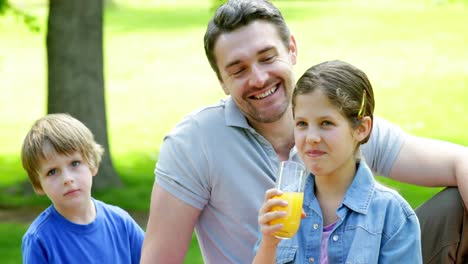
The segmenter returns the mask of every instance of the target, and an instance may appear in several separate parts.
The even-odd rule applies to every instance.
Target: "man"
[[[150,214],[142,254],[142,263],[182,263],[195,228],[201,250],[206,263],[250,263],[254,257],[253,249],[258,233],[257,217],[265,190],[274,186],[278,162],[282,160],[300,160],[294,146],[292,113],[290,101],[295,81],[293,71],[297,56],[296,43],[278,9],[266,1],[232,0],[219,7],[209,24],[205,36],[205,51],[224,91],[229,97],[223,102],[203,109],[184,118],[164,140],[155,172],[156,180],[152,193]],[[468,203],[468,154],[466,148],[453,144],[406,135],[396,126],[377,118],[370,141],[363,146],[363,155],[376,174],[385,175],[399,181],[426,186],[458,186],[464,199]],[[448,194],[449,203],[461,205],[459,221],[463,220],[463,203],[457,191]],[[451,244],[450,254],[458,254],[462,234],[457,234],[458,241]],[[449,221],[448,211],[440,214],[442,207],[431,213]]]

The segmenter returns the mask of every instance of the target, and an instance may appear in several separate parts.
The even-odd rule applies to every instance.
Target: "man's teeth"
[[[258,99],[262,99],[275,92],[277,88],[278,87],[274,87],[270,89],[261,94],[254,96],[254,98]]]

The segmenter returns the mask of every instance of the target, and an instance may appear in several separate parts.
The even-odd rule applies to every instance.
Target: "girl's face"
[[[295,115],[295,127],[294,131],[295,139],[295,143],[302,159],[309,171],[316,176],[336,175],[343,171],[354,167],[355,159],[355,150],[362,135],[358,132],[359,128],[353,131],[349,122],[334,105],[332,105],[321,89],[317,89],[311,93],[299,95],[297,97],[294,111]]]

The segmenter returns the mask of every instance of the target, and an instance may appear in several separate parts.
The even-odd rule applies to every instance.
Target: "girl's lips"
[[[310,151],[306,151],[306,155],[307,155],[311,157],[318,157],[323,155],[327,153],[326,152],[318,150],[308,150]]]

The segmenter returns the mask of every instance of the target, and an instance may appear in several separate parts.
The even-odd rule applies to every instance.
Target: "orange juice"
[[[274,235],[280,238],[290,238],[294,236],[298,229],[300,224],[302,208],[304,193],[300,192],[284,192],[281,196],[276,196],[273,198],[279,198],[284,200],[288,202],[288,205],[285,207],[277,206],[273,207],[271,211],[286,211],[287,213],[286,217],[270,221],[270,225],[273,225],[283,223],[283,228]]]

